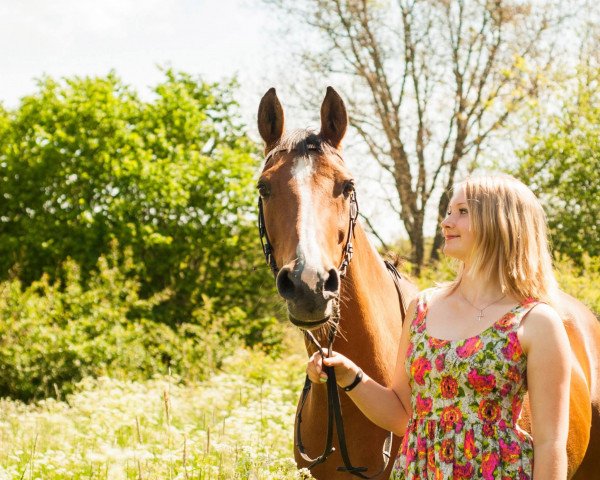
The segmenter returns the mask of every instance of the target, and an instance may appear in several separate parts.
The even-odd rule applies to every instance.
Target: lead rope
[[[384,442],[382,453],[383,465],[379,471],[373,475],[369,476],[362,474],[367,471],[369,467],[357,467],[353,466],[348,453],[339,392],[334,368],[329,366],[323,366],[327,376],[328,408],[328,422],[326,442],[323,453],[318,457],[313,459],[306,454],[301,436],[302,411],[312,384],[311,380],[306,376],[299,409],[296,418],[296,431],[297,447],[301,456],[305,461],[310,463],[309,469],[325,461],[336,449],[332,446],[333,440],[333,424],[335,423],[340,451],[344,466],[337,467],[337,471],[344,471],[363,479],[371,479],[377,477],[387,468],[391,455],[393,433],[390,431]],[[334,325],[329,334],[328,341],[329,347],[326,355],[318,341],[310,331],[304,331],[305,337],[314,344],[322,358],[326,358],[332,350],[339,323],[339,315],[336,315]]]

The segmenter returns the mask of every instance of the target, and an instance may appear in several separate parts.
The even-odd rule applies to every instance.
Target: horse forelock
[[[308,156],[312,153],[320,153],[328,155],[333,155],[342,158],[337,150],[319,136],[313,129],[297,129],[285,134],[275,146],[274,148],[269,151],[266,157],[266,162],[268,162],[277,154],[281,152],[289,153],[294,152],[299,156]]]

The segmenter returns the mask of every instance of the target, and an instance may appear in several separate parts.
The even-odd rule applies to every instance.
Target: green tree
[[[274,319],[264,317],[265,308],[258,285],[269,284],[269,272],[262,260],[254,223],[255,209],[254,175],[258,166],[257,146],[248,139],[237,115],[238,106],[233,97],[235,82],[209,84],[184,73],[167,70],[163,81],[155,87],[153,100],[144,101],[114,74],[101,78],[42,79],[36,93],[23,99],[16,111],[0,112],[0,192],[0,278],[9,278],[9,270],[26,285],[47,274],[52,278],[60,274],[60,265],[69,256],[80,266],[84,276],[95,268],[98,258],[109,251],[111,240],[116,239],[121,247],[131,249],[137,274],[142,281],[141,294],[148,297],[167,288],[174,294],[154,309],[153,318],[173,325],[188,321],[209,298],[213,309],[241,308],[256,321],[255,328],[245,327],[249,343],[261,342],[263,327]]]
[[[544,125],[539,132],[529,137],[527,147],[519,152],[521,162],[516,175],[526,182],[541,199],[546,209],[554,251],[575,260],[581,266],[586,253],[590,256],[600,256],[600,166],[600,68],[581,67],[577,72],[574,85],[564,89],[555,109],[556,113],[550,116],[543,112],[543,117],[537,120]]]

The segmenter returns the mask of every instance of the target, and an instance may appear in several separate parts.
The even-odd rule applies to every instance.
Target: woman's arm
[[[415,314],[416,302],[412,302],[408,309],[402,331],[398,352],[393,380],[391,387],[383,386],[364,374],[360,383],[348,393],[350,397],[364,414],[375,424],[400,436],[404,435],[409,418],[412,413],[410,407],[410,389],[404,363],[409,340],[410,325]],[[344,387],[350,385],[356,377],[359,367],[346,357],[338,353],[333,352],[332,356],[325,359],[325,365],[335,367],[336,378],[339,386]],[[324,381],[326,376],[322,369],[322,360],[319,354],[314,354],[309,361],[307,372],[310,379],[314,382]]]
[[[569,396],[571,363],[571,352],[567,335],[561,319],[557,312],[548,305],[542,304],[535,307],[525,318],[522,324],[521,343],[527,358],[527,377],[532,423],[532,433],[534,445],[534,480],[564,480],[567,475],[567,463],[566,446],[568,431]]]

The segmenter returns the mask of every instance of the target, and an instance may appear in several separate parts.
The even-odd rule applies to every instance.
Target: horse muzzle
[[[281,297],[286,301],[290,322],[303,329],[311,329],[319,327],[328,321],[333,312],[333,303],[339,296],[340,275],[336,269],[321,272],[311,271],[307,272],[302,270],[285,267],[279,271],[276,280],[277,289]]]

